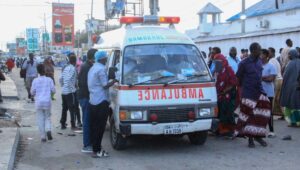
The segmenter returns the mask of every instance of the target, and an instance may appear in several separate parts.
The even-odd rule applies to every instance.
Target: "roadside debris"
[[[72,137],[77,135],[75,134],[68,134],[68,136],[72,136]]]
[[[12,114],[7,112],[3,113],[0,112],[0,119],[9,120],[16,118],[12,115]]]
[[[76,130],[78,131],[74,131],[74,133],[83,134],[83,131],[81,130]]]
[[[30,125],[22,125],[22,127],[33,127]]]
[[[291,135],[287,135],[283,137],[282,140],[292,140],[292,136]]]
[[[29,137],[28,136],[27,140],[33,140],[33,138]]]

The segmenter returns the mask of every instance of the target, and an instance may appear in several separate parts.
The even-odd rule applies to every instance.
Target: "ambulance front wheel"
[[[204,145],[206,141],[208,134],[208,132],[206,131],[202,131],[198,132],[195,132],[188,135],[189,139],[191,143],[191,144],[196,145]]]
[[[126,147],[127,141],[126,137],[124,137],[119,133],[117,131],[115,125],[114,119],[111,119],[110,124],[110,137],[111,143],[114,149],[119,150],[124,150]]]

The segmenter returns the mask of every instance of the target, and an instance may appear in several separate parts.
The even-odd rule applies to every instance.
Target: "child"
[[[55,92],[55,88],[53,80],[50,78],[45,76],[45,69],[43,64],[39,64],[37,67],[37,70],[40,76],[37,78],[35,78],[32,84],[31,90],[31,94],[36,97],[35,98],[35,103],[37,115],[37,121],[41,137],[41,142],[46,142],[46,134],[49,141],[53,139],[51,133],[51,95]]]

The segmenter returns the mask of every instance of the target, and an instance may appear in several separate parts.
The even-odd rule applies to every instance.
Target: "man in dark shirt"
[[[78,77],[78,87],[79,85],[78,98],[82,109],[83,117],[83,145],[82,152],[87,153],[91,153],[92,149],[90,141],[90,118],[89,97],[89,93],[87,81],[88,77],[88,73],[90,69],[95,61],[94,56],[97,51],[96,49],[90,49],[87,54],[87,60],[81,67]]]
[[[263,71],[262,62],[260,58],[261,48],[258,43],[256,47],[258,49],[254,51],[254,53],[251,52],[251,55],[242,61],[239,65],[238,72],[237,70],[236,76],[238,77],[240,85],[242,88],[242,98],[248,98],[254,100],[258,100],[258,99],[260,95],[263,90],[261,81],[262,77],[262,69]]]
[[[262,72],[263,68],[262,66],[262,62],[260,58],[261,52],[261,46],[257,43],[252,43],[250,47],[250,56],[243,60],[240,64],[236,75],[239,81],[242,91],[241,97],[239,117],[237,125],[235,132],[235,136],[245,136],[249,137],[249,147],[251,148],[255,147],[254,140],[263,146],[267,146],[267,144],[262,138],[266,136],[267,132],[266,127],[270,118],[271,106],[269,100],[264,93],[262,85]]]
[[[2,73],[0,69],[0,82],[3,81],[5,81],[5,77],[3,73]],[[1,90],[0,88],[0,103],[3,103],[2,95]]]

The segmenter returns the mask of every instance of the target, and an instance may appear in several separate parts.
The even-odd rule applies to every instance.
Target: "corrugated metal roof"
[[[284,11],[294,9],[300,8],[300,0],[285,0],[283,4],[281,2],[283,1],[279,0],[278,0],[279,8],[280,9],[276,9],[275,0],[263,0],[257,3],[245,10],[245,15],[248,17],[246,18],[258,16],[275,13]],[[230,22],[235,21],[240,19],[241,13],[239,13],[233,16],[226,20]]]
[[[209,3],[199,11],[198,14],[209,13],[207,14],[218,13],[222,13],[224,12],[217,7],[211,3]]]

